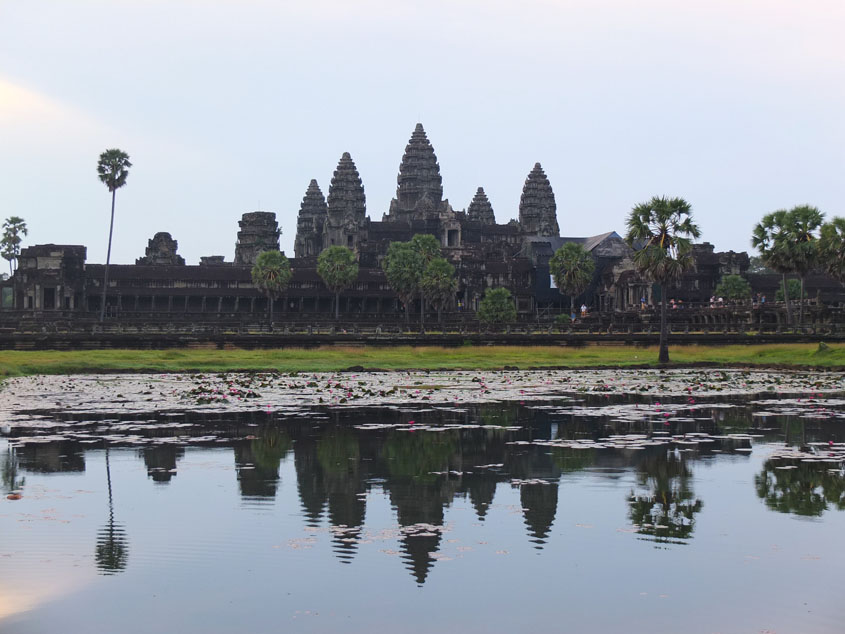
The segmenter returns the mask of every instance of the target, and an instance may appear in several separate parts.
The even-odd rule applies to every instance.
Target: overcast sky
[[[0,0],[0,217],[24,216],[31,231],[25,243],[87,244],[89,263],[105,260],[110,196],[95,172],[99,152],[115,146],[128,152],[134,165],[126,186],[118,191],[113,262],[134,262],[155,232],[170,231],[189,265],[212,253],[232,258],[240,214],[259,209],[277,212],[283,249],[292,257],[298,207],[311,177],[317,179],[325,195],[340,154],[349,150],[363,179],[370,218],[380,220],[394,194],[400,157],[417,121],[422,122],[439,158],[445,194],[455,209],[465,209],[478,185],[485,187],[500,224],[517,217],[522,185],[534,162],[541,161],[555,192],[562,235],[579,236],[624,230],[625,216],[634,204],[662,194],[687,198],[707,240],[721,250],[747,250],[752,225],[766,212],[803,203],[818,205],[828,216],[845,214],[845,2],[838,0],[306,0]]]

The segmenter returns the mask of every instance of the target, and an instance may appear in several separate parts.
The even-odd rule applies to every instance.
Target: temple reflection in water
[[[551,538],[566,480],[586,470],[609,481],[633,473],[634,487],[620,498],[637,538],[662,543],[684,544],[693,537],[698,516],[707,507],[694,491],[694,463],[717,459],[748,460],[748,455],[715,442],[685,451],[656,445],[629,450],[559,447],[531,444],[532,439],[595,439],[611,434],[648,431],[635,423],[578,418],[555,410],[506,403],[453,409],[324,409],[281,419],[259,412],[241,415],[189,413],[178,418],[178,431],[157,425],[142,441],[110,435],[108,445],[94,434],[87,440],[54,440],[19,437],[2,457],[3,487],[8,491],[21,487],[27,473],[84,472],[88,452],[110,455],[136,453],[154,486],[168,486],[179,473],[179,465],[189,451],[209,446],[232,451],[234,472],[241,499],[253,505],[273,505],[282,484],[281,463],[292,460],[303,523],[312,529],[329,526],[333,552],[340,562],[352,562],[364,537],[368,498],[372,492],[384,493],[396,518],[400,555],[417,584],[424,584],[442,548],[445,512],[456,499],[467,499],[479,522],[486,522],[499,486],[517,487],[526,536],[539,551]],[[844,478],[807,465],[783,471],[767,461],[755,482],[758,497],[772,510],[816,517],[829,509],[845,509]],[[115,519],[109,473],[108,520],[97,534],[96,561],[100,572],[111,575],[127,567],[131,529]],[[713,410],[708,417],[681,420],[665,430],[672,433],[719,432],[721,426],[749,428],[751,411],[738,408],[726,420],[724,410]],[[806,442],[808,437],[829,437],[829,430],[813,427],[785,418],[766,432],[775,440]],[[69,416],[57,423],[70,429],[82,422]],[[97,421],[84,422],[96,430]]]

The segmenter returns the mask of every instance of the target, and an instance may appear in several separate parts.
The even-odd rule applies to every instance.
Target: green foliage
[[[663,285],[676,280],[692,265],[692,239],[700,237],[700,228],[693,222],[690,203],[681,198],[653,197],[649,202],[639,204],[632,209],[627,220],[626,242],[635,249],[633,260],[639,271],[654,281]]]
[[[351,286],[357,278],[359,269],[354,253],[345,246],[330,246],[321,253],[318,258],[317,271],[327,288],[333,292],[340,292]]]
[[[327,288],[335,294],[335,318],[339,316],[339,293],[351,286],[358,277],[359,267],[354,254],[351,250],[343,246],[330,246],[319,255],[318,260],[317,271]]]
[[[640,273],[661,285],[661,324],[659,342],[659,363],[667,363],[669,359],[666,331],[666,317],[665,313],[666,297],[665,289],[668,284],[678,279],[693,264],[692,253],[692,239],[700,237],[700,228],[692,221],[692,210],[690,204],[682,198],[653,197],[650,201],[636,205],[631,211],[627,220],[626,242],[634,249],[633,261]]]
[[[770,269],[782,274],[797,274],[803,277],[817,264],[819,253],[818,232],[822,224],[824,216],[817,208],[807,205],[801,205],[788,210],[779,210],[765,215],[752,231],[752,246],[759,250],[764,264]]]
[[[22,240],[22,236],[28,235],[28,230],[25,222],[23,218],[15,216],[11,216],[4,221],[2,228],[3,232],[0,241],[0,256],[9,261],[10,271],[10,276],[17,267],[17,260],[20,253],[20,247]]]
[[[740,275],[724,275],[715,289],[716,296],[731,300],[737,300],[746,299],[751,296],[751,287],[748,281]]]
[[[512,296],[509,290],[502,288],[488,289],[479,305],[478,313],[478,317],[481,322],[487,324],[501,324],[515,321],[517,313]]]
[[[425,266],[423,256],[408,243],[402,242],[391,242],[385,257],[382,261],[382,266],[390,286],[399,297],[406,309],[406,320],[409,313],[411,302],[418,292],[421,279]]]
[[[279,251],[270,250],[261,253],[251,271],[252,281],[256,288],[268,297],[271,301],[278,298],[287,288],[292,276],[289,260]]]
[[[834,217],[831,221],[822,225],[820,230],[819,251],[820,264],[828,274],[841,282],[845,282],[845,218]]]
[[[420,287],[426,299],[439,311],[444,310],[453,300],[458,286],[454,267],[445,259],[441,257],[436,257],[427,264],[420,281]]]
[[[562,313],[555,317],[554,321],[555,325],[560,326],[566,326],[570,324],[572,320],[570,315]]]
[[[796,300],[800,297],[801,291],[801,285],[799,281],[795,279],[789,279],[787,282],[787,288],[790,300]],[[779,302],[784,301],[784,293],[782,288],[780,288],[776,291],[775,300]]]
[[[565,244],[556,251],[549,263],[551,273],[560,292],[570,297],[573,306],[576,297],[586,291],[592,280],[595,270],[595,262],[591,254],[579,244],[571,242]]]
[[[129,171],[132,166],[128,154],[119,149],[109,149],[100,154],[97,169],[99,178],[108,188],[111,193],[117,189],[125,185]]]
[[[415,251],[420,254],[423,260],[426,265],[436,258],[440,256],[441,252],[440,243],[435,236],[428,234],[416,234],[411,238],[410,245]]]

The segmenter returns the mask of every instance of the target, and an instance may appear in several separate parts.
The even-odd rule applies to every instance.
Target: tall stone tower
[[[467,216],[470,221],[479,222],[485,225],[491,225],[495,224],[495,215],[492,207],[483,188],[479,187],[470,204],[467,210]]]
[[[519,207],[519,221],[523,234],[544,237],[559,236],[559,228],[556,215],[556,205],[553,191],[540,163],[536,163],[526,179]]]
[[[294,249],[295,257],[299,258],[318,255],[323,248],[323,232],[327,217],[327,204],[322,192],[316,180],[312,179],[303,198],[298,216],[297,227]]]
[[[347,152],[342,155],[331,181],[327,202],[327,217],[323,239],[323,248],[335,245],[356,248],[361,238],[360,232],[366,220],[366,202],[363,184],[359,174],[350,154]]]
[[[244,214],[239,222],[240,230],[237,235],[234,264],[254,265],[259,254],[268,250],[279,250],[279,238],[281,233],[278,227],[275,213],[271,212],[256,211]]]
[[[428,139],[422,124],[418,123],[407,145],[400,164],[396,197],[392,200],[386,220],[409,222],[413,220],[423,220],[438,216],[444,209],[442,181],[439,165],[433,148]]]

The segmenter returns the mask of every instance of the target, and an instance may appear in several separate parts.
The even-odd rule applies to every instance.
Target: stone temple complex
[[[341,313],[348,319],[382,321],[398,318],[404,309],[385,279],[380,263],[392,241],[409,241],[415,234],[431,234],[440,242],[442,253],[455,267],[459,284],[449,315],[472,316],[487,289],[504,286],[512,292],[521,319],[537,319],[568,310],[569,300],[554,288],[548,268],[549,257],[565,242],[578,242],[596,258],[596,272],[590,288],[576,300],[594,311],[624,311],[639,307],[641,299],[653,302],[652,284],[637,273],[631,258],[633,251],[612,229],[594,236],[572,237],[561,235],[554,190],[540,163],[535,163],[526,176],[521,197],[515,220],[499,225],[492,205],[481,185],[463,210],[457,210],[444,195],[440,167],[433,147],[421,123],[416,125],[400,160],[395,196],[378,221],[369,215],[364,185],[350,153],[342,153],[325,195],[316,179],[307,184],[297,218],[291,282],[275,313],[277,319],[327,319],[332,313],[333,294],[326,289],[316,271],[318,254],[332,244],[351,248],[358,256],[360,271],[356,284],[341,295]],[[274,212],[254,211],[241,216],[232,263],[219,255],[204,256],[199,264],[188,265],[177,252],[178,242],[167,232],[156,233],[134,265],[111,265],[107,305],[110,318],[179,313],[195,319],[224,314],[235,316],[255,313],[257,319],[264,319],[268,301],[251,283],[251,269],[261,251],[279,249],[280,230]],[[104,265],[87,263],[85,246],[45,244],[23,248],[15,276],[0,284],[3,311],[62,311],[70,315],[94,315],[100,308]],[[750,261],[746,253],[718,252],[706,243],[694,246],[694,266],[669,294],[685,302],[707,302],[723,274],[745,274]],[[773,294],[778,279],[768,280],[756,280]]]

